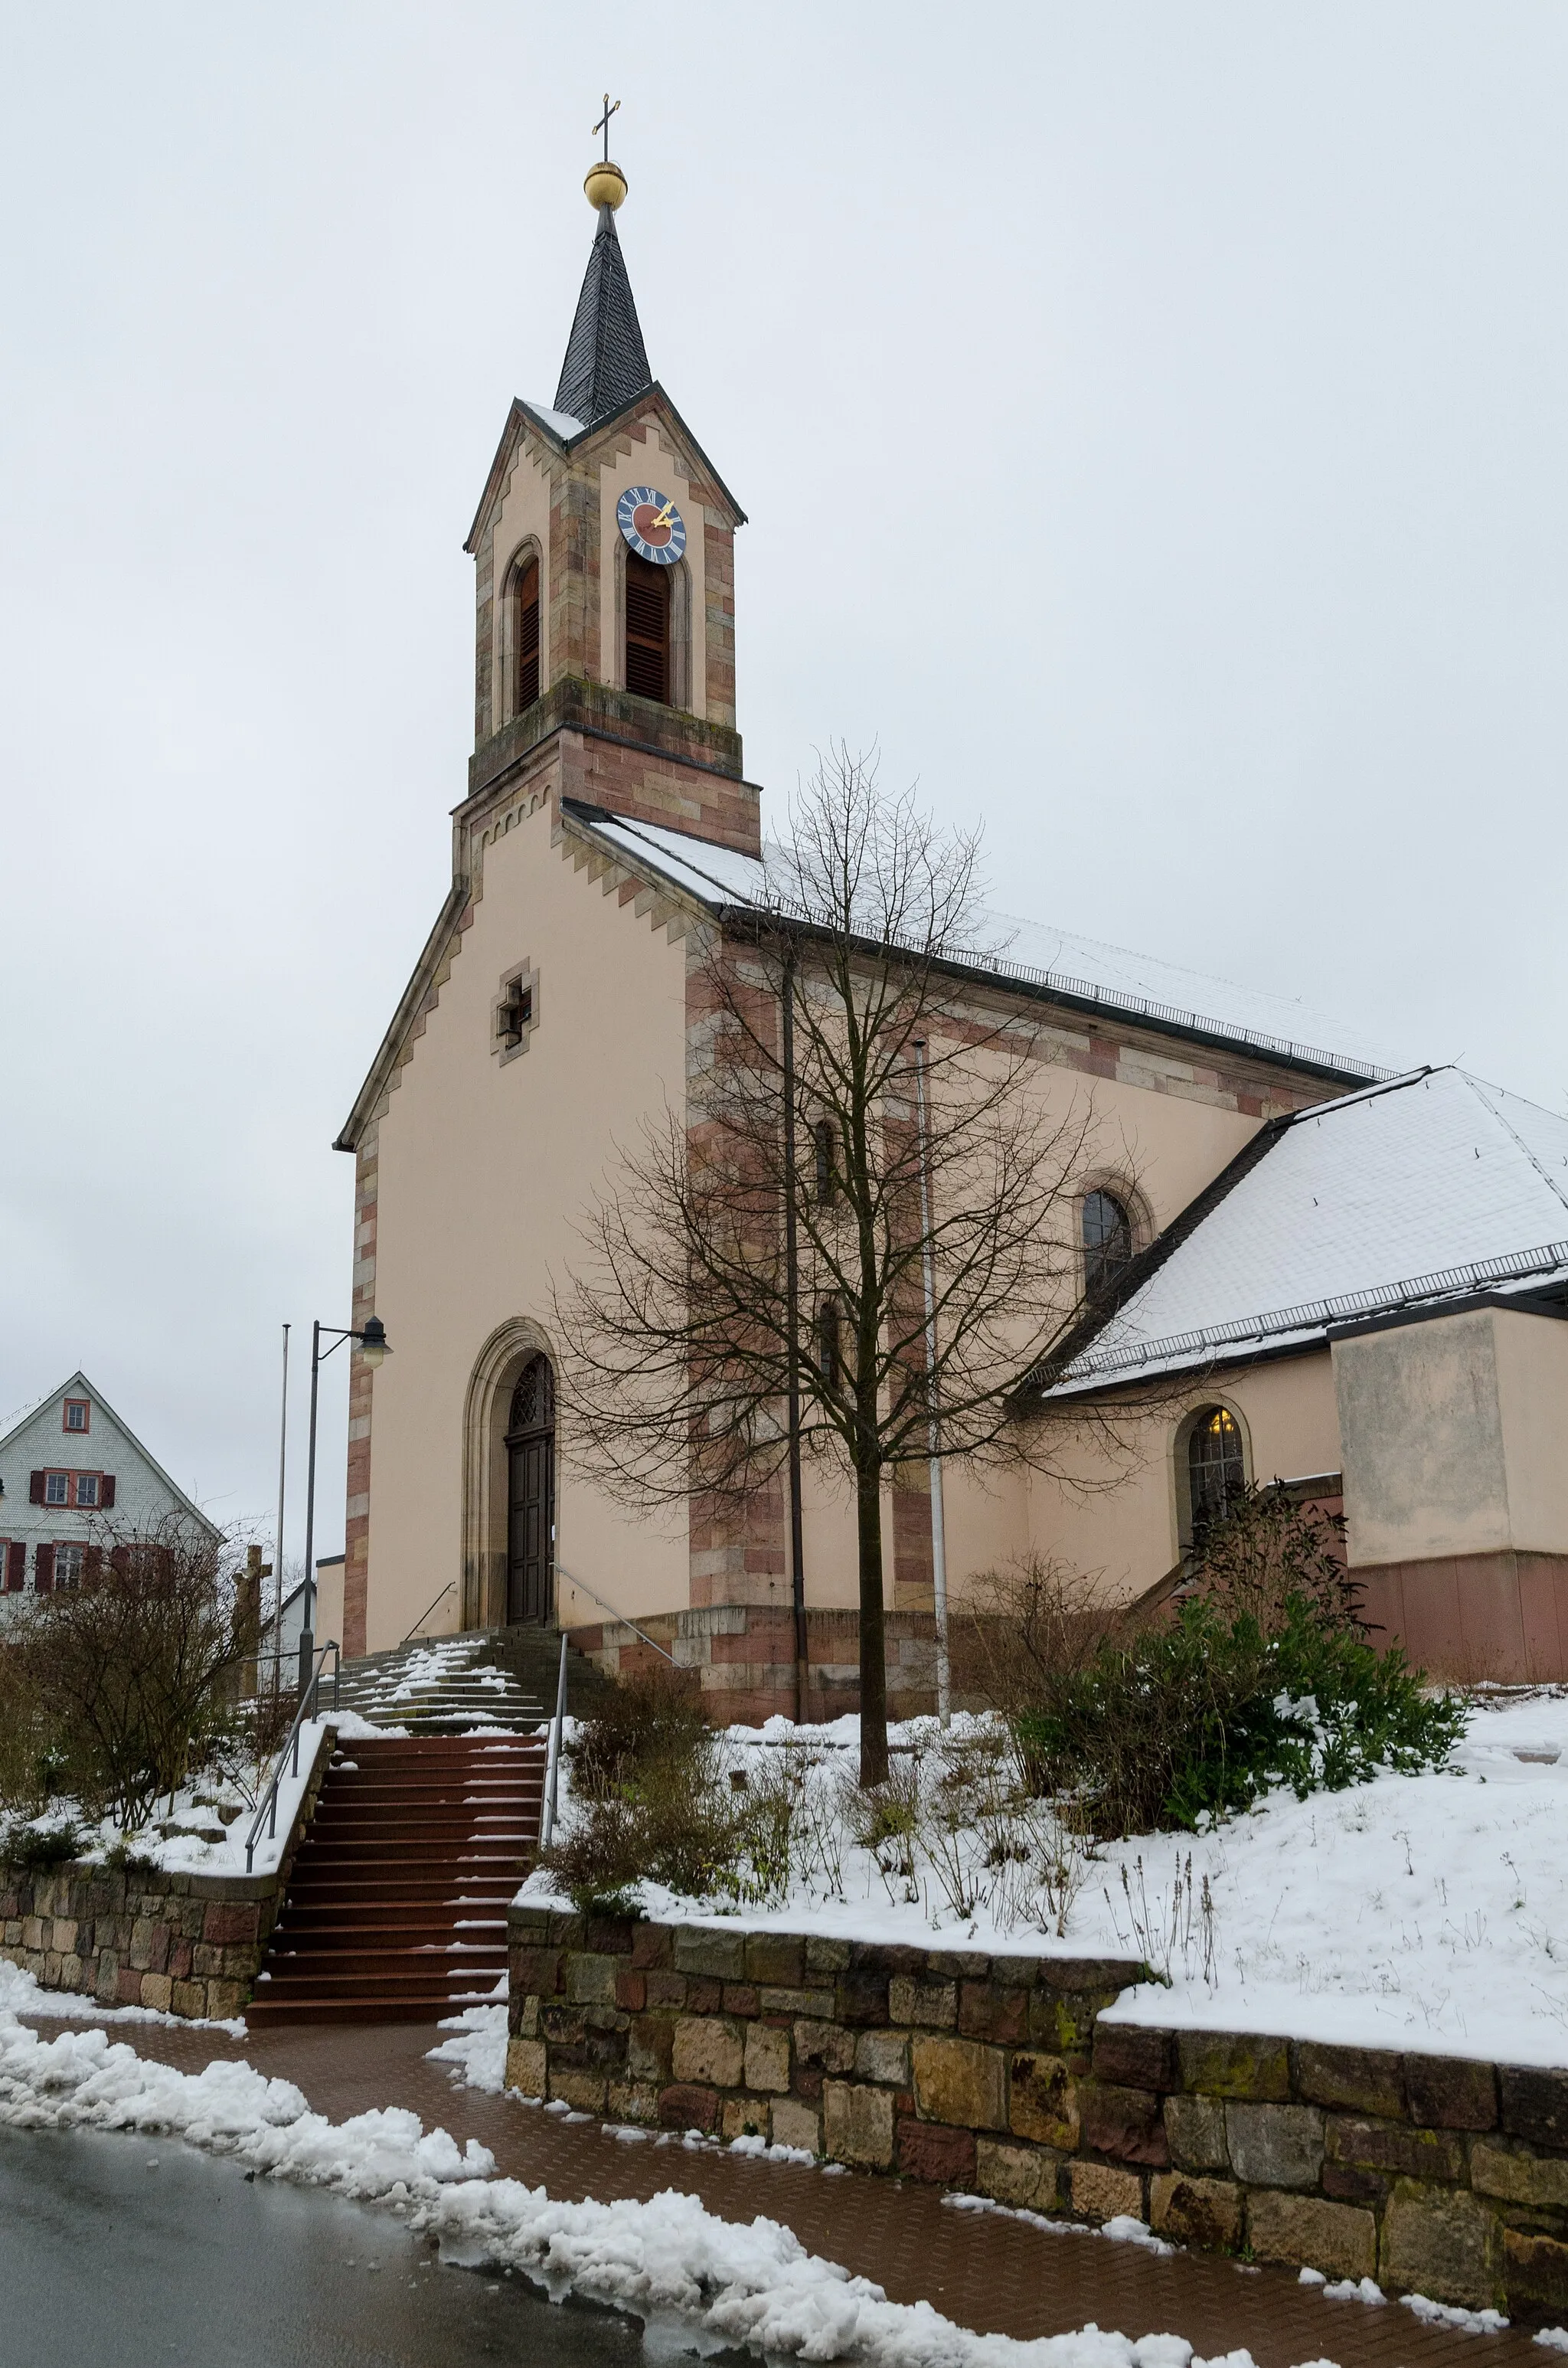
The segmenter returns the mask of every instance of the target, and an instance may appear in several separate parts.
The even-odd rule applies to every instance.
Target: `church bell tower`
[[[552,796],[755,853],[760,852],[759,791],[744,780],[735,715],[733,535],[745,518],[651,369],[616,223],[629,185],[608,152],[609,104],[606,102],[605,152],[584,183],[597,225],[553,401],[514,400],[466,546],[476,561],[475,748],[470,769],[470,801],[508,792],[535,777]]]

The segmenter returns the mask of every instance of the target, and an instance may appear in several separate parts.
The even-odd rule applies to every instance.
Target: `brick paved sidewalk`
[[[146,2024],[85,2025],[24,2017],[46,2039],[65,2028],[99,2028],[149,2057],[197,2071],[215,2056],[243,2057],[262,2072],[295,2081],[314,2108],[336,2122],[375,2106],[403,2105],[463,2142],[472,2135],[494,2151],[499,2172],[544,2187],[560,2199],[646,2197],[669,2187],[693,2193],[716,2215],[746,2222],[759,2214],[787,2223],[808,2248],[876,2282],[896,2301],[926,2300],[962,2326],[1026,2338],[1067,2331],[1091,2321],[1133,2337],[1165,2330],[1184,2337],[1207,2357],[1245,2346],[1262,2368],[1290,2368],[1326,2357],[1346,2368],[1540,2368],[1544,2356],[1523,2328],[1488,2337],[1423,2326],[1403,2306],[1327,2301],[1287,2272],[1181,2253],[1165,2259],[1087,2233],[1044,2231],[1002,2215],[953,2209],[931,2188],[651,2143],[630,2144],[516,2100],[471,2090],[425,2054],[444,2034],[426,2026],[312,2026],[255,2033],[241,2042],[207,2031]]]

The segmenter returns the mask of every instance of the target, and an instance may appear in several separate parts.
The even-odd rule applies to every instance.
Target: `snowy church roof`
[[[1392,1074],[1359,1032],[1291,998],[1244,986],[1068,932],[1052,925],[993,911],[986,916],[987,935],[1001,950],[975,962],[989,976],[1053,992],[1063,999],[1231,1045],[1267,1053],[1355,1080],[1381,1079]],[[758,906],[765,899],[765,864],[756,859],[664,827],[577,809],[597,834],[710,906]]]
[[[1568,1120],[1449,1067],[1424,1071],[1272,1123],[1129,1271],[1127,1295],[1056,1384],[1059,1393],[1258,1351],[1317,1345],[1334,1324],[1483,1291],[1535,1291],[1568,1281]]]

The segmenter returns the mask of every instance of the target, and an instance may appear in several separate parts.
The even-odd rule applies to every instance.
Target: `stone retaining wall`
[[[1104,2009],[1146,1969],[1131,1962],[938,1952],[729,1928],[665,1926],[512,1908],[508,2085],[622,2123],[699,2129],[724,2140],[753,2133],[854,2167],[974,2191],[1002,2203],[1097,2223],[1124,2213],[1193,2248],[1325,2271],[1532,2320],[1568,2315],[1568,2072],[1221,2032],[1178,2032],[1105,2021]]]
[[[80,1992],[104,2006],[140,2005],[194,2019],[232,2017],[243,2012],[280,1908],[292,1854],[312,1813],[336,1738],[330,1727],[319,1744],[316,1761],[278,1870],[267,1875],[230,1876],[156,1870],[133,1870],[74,1861],[39,1871],[0,1861],[0,1956],[28,1970],[48,1989]]]

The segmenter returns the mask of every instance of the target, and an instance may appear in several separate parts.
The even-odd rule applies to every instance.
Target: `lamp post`
[[[313,1323],[309,1425],[303,1616],[299,1648],[299,1685],[301,1694],[311,1679],[315,1647],[313,1629],[314,1588],[313,1530],[319,1370],[321,1363],[347,1340],[358,1341],[366,1364],[372,1370],[378,1368],[391,1352],[382,1320],[372,1315],[361,1329],[324,1326],[318,1321]],[[330,1346],[324,1351],[321,1345],[324,1335],[330,1336]]]

